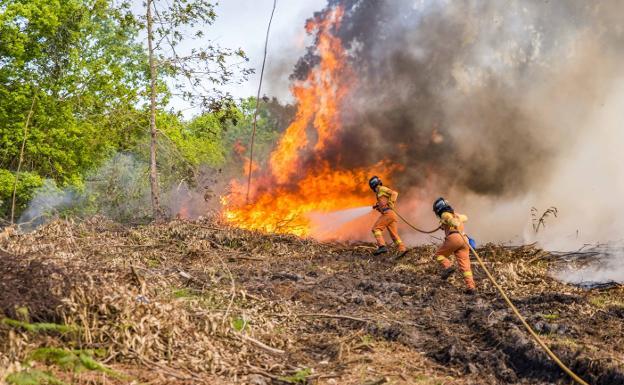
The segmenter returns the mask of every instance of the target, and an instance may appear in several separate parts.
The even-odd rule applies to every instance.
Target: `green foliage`
[[[162,43],[155,45],[154,53],[157,57],[159,80],[172,84],[178,95],[192,105],[201,107],[204,111],[223,112],[225,119],[233,104],[231,96],[223,91],[220,86],[245,79],[254,70],[241,66],[249,60],[243,50],[225,48],[206,40],[204,36],[204,30],[214,23],[217,16],[215,10],[216,2],[208,0],[180,0],[169,3],[155,2],[146,2],[153,7],[152,17],[156,27],[153,33],[154,40]],[[187,52],[180,51],[179,43],[184,41],[193,47]],[[142,18],[147,27],[147,20]]]
[[[554,314],[555,313],[551,314],[542,314],[543,318],[550,321],[559,319],[560,316],[558,314]]]
[[[7,376],[6,380],[7,384],[18,385],[67,385],[66,383],[58,379],[50,373],[39,370],[29,368]]]
[[[243,318],[241,317],[237,317],[231,321],[232,327],[235,331],[239,332],[243,332],[247,325],[247,321]]]
[[[310,368],[299,369],[293,376],[280,377],[280,380],[292,384],[305,384],[307,381],[307,379],[311,374],[312,373]]]
[[[72,350],[49,347],[44,348],[38,348],[29,355],[28,361],[36,361],[44,363],[48,365],[56,365],[65,370],[69,371],[78,372],[87,370],[92,371],[96,371],[104,373],[113,377],[123,377],[109,368],[108,368],[93,358],[94,355],[102,356],[105,352],[97,350]]]
[[[222,138],[222,125],[220,121],[220,113],[206,113],[187,122],[181,121],[178,116],[162,113],[157,116],[157,125],[162,134],[159,143],[159,157],[158,161],[165,185],[177,183],[182,180],[193,183],[199,166],[220,167],[225,161],[225,153]]]
[[[66,385],[66,383],[58,379],[49,372],[42,371],[28,367],[30,362],[35,361],[43,363],[47,365],[54,365],[64,370],[73,372],[90,371],[95,371],[100,372],[117,379],[126,379],[126,376],[114,371],[97,361],[93,356],[100,356],[104,355],[104,351],[94,350],[72,350],[49,347],[45,348],[39,348],[32,352],[29,356],[26,363],[27,368],[19,372],[7,376],[6,380],[9,384],[20,385],[38,385],[42,384],[59,385]]]
[[[89,172],[86,176],[86,189],[79,201],[80,207],[80,214],[85,215],[97,213],[104,214],[113,219],[123,222],[141,220],[150,217],[151,213],[149,206],[149,185],[147,176],[148,172],[147,160],[142,160],[136,155],[129,153],[118,153],[103,164],[99,169]]]
[[[197,295],[193,292],[187,288],[180,288],[178,289],[174,289],[172,293],[174,297],[179,299],[196,297]]]
[[[38,175],[32,172],[20,172],[16,192],[16,208],[17,212],[21,212],[32,198],[35,189],[41,187],[43,184],[43,179]],[[9,217],[11,208],[13,191],[15,184],[15,174],[8,170],[4,169],[0,169],[0,217]]]
[[[46,178],[51,178],[64,185],[79,181],[83,172],[92,168],[126,140],[126,130],[131,132],[136,120],[135,106],[139,99],[145,61],[141,46],[133,42],[138,28],[124,7],[114,7],[112,1],[85,0],[50,1],[46,0],[12,0],[4,2],[4,11],[0,15],[0,64],[0,81],[4,86],[0,91],[0,136],[3,145],[0,154],[0,168],[15,169],[23,136],[26,117],[35,98],[34,110],[28,131],[25,151],[26,169]]]
[[[132,14],[129,0],[5,0],[0,2],[0,147],[0,218],[8,218],[21,145],[25,138],[24,158],[18,180],[16,195],[16,215],[24,220],[45,216],[101,213],[121,221],[142,221],[150,217],[148,173],[149,155],[148,114],[146,104],[148,72],[147,54],[139,39],[144,20]],[[159,68],[157,126],[161,134],[158,138],[158,165],[162,191],[166,192],[183,183],[191,187],[197,186],[205,169],[227,169],[228,161],[233,158],[233,169],[240,173],[245,158],[232,150],[237,143],[247,145],[251,134],[255,97],[236,102],[213,87],[244,78],[250,71],[232,62],[246,63],[245,52],[200,43],[188,53],[160,49],[157,60]],[[190,34],[199,39],[216,17],[214,3],[204,0],[185,0],[163,7],[163,3],[156,4],[157,36],[163,44],[175,47]],[[264,159],[294,113],[292,106],[282,106],[277,100],[265,98],[260,103],[255,151],[255,160]],[[165,111],[164,107],[175,94],[176,86],[186,87],[183,96],[193,104],[202,106],[206,112],[186,122],[174,111]]]
[[[1,323],[14,328],[20,328],[30,332],[36,333],[47,332],[68,333],[75,332],[79,330],[75,325],[63,325],[52,323],[29,323],[24,321],[20,321],[8,318],[1,319]]]
[[[258,107],[258,115],[254,148],[254,163],[264,168],[270,152],[276,145],[279,137],[294,117],[295,111],[294,107],[290,105],[282,105],[276,98],[270,99],[265,97],[260,100]],[[223,140],[226,157],[230,158],[230,173],[246,173],[248,168],[249,146],[253,128],[253,121],[256,97],[251,97],[240,101],[233,118],[226,124],[223,135]]]

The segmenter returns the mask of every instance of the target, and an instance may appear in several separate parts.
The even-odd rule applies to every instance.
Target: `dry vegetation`
[[[25,235],[2,233],[0,248],[0,381],[18,384],[113,384],[117,383],[184,384],[382,384],[570,384],[520,328],[477,266],[474,270],[481,290],[476,298],[463,295],[460,275],[443,284],[437,276],[431,247],[416,248],[400,260],[372,257],[370,245],[322,244],[289,236],[268,236],[225,227],[210,221],[172,223],[129,228],[98,217],[81,223],[54,222]],[[624,384],[624,288],[615,287],[599,291],[586,291],[560,283],[547,276],[551,255],[533,247],[507,248],[489,245],[479,249],[518,306],[561,358],[590,383],[597,385]]]

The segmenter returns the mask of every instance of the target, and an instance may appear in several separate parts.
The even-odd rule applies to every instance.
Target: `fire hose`
[[[482,269],[485,271],[487,277],[497,289],[509,307],[536,342],[559,367],[577,383],[583,385],[590,385],[577,375],[562,362],[558,357],[545,343],[531,327],[522,315],[490,272],[476,250],[466,241],[465,237],[462,237],[465,243],[473,253]],[[440,229],[440,227],[428,232],[421,230],[410,223],[395,210],[393,210],[402,221],[414,230],[424,234],[430,234]]]

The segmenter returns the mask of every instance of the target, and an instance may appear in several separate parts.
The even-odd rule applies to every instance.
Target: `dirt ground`
[[[372,257],[372,245],[322,244],[289,236],[270,236],[224,227],[208,220],[197,222],[176,221],[167,224],[128,228],[97,217],[80,223],[54,222],[28,234],[0,236],[0,372],[0,380],[16,384],[21,376],[45,373],[54,377],[37,381],[93,384],[138,383],[163,384],[385,384],[572,384],[571,380],[539,349],[518,322],[476,264],[472,264],[479,289],[477,296],[465,296],[460,273],[442,282],[432,256],[434,245],[419,247],[398,260],[392,255]],[[510,247],[487,245],[478,250],[527,320],[559,357],[591,385],[624,385],[624,287],[586,291],[554,280],[547,275],[553,260],[547,252],[528,246]],[[42,322],[68,326],[70,330],[50,328],[33,329]],[[97,364],[89,364],[84,355],[92,356]],[[56,355],[42,354],[53,348]]]

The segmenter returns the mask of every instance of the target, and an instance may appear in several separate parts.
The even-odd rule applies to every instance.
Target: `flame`
[[[290,89],[298,102],[295,119],[285,131],[269,158],[268,169],[254,180],[252,193],[253,202],[245,202],[246,183],[233,180],[230,184],[230,193],[221,198],[224,219],[237,227],[274,233],[288,233],[304,236],[314,235],[308,214],[323,213],[371,204],[373,198],[367,184],[369,177],[374,174],[387,176],[401,167],[382,161],[367,168],[345,169],[324,159],[323,155],[330,145],[335,147],[341,127],[340,109],[345,97],[355,83],[353,73],[347,63],[347,55],[340,40],[334,33],[339,28],[343,15],[343,8],[338,6],[308,21],[306,28],[307,34],[316,34],[316,52],[320,59],[318,64],[310,69],[305,80],[296,81]]]
[[[318,40],[317,47],[320,58],[319,65],[310,71],[305,81],[295,84],[292,88],[292,92],[298,102],[298,107],[295,120],[286,130],[279,142],[276,150],[271,154],[270,165],[274,177],[277,183],[286,183],[298,169],[301,152],[309,143],[307,132],[308,125],[312,122],[317,134],[317,141],[313,150],[318,152],[325,148],[326,143],[332,139],[333,135],[339,128],[339,105],[349,88],[350,73],[346,65],[346,55],[339,38],[332,35],[332,29],[339,28],[343,13],[343,7],[338,7],[322,17],[307,21],[306,29],[308,33],[318,32]]]
[[[242,144],[240,140],[236,140],[233,145],[233,150],[240,160],[243,166],[243,175],[248,176],[250,171],[249,166],[250,161],[249,157],[244,155],[246,151],[246,147]],[[256,161],[251,161],[251,172],[252,174],[259,170],[260,167]]]

